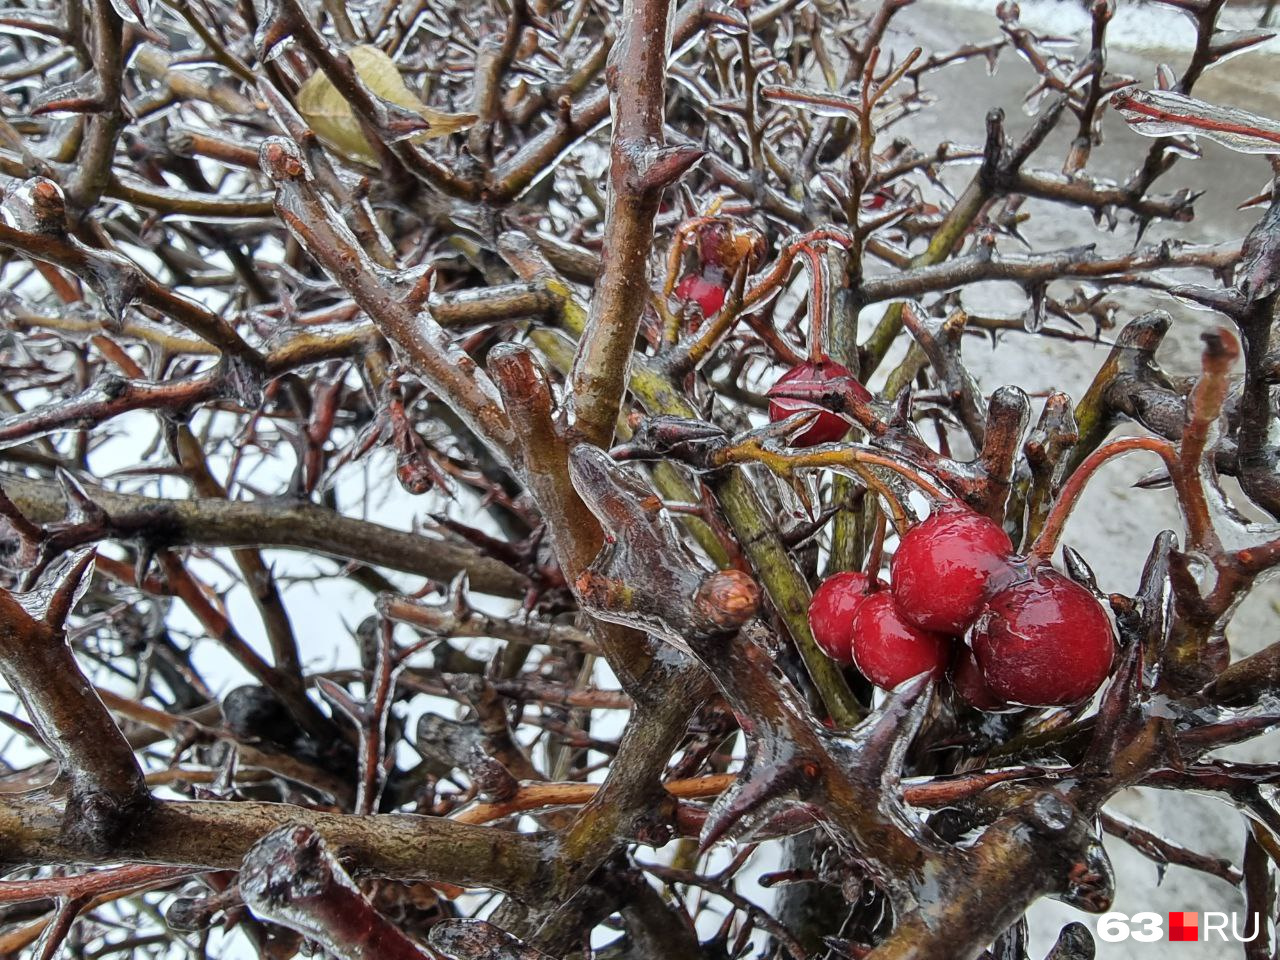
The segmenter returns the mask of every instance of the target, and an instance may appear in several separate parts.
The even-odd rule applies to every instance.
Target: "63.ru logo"
[[[1210,941],[1219,938],[1223,941],[1249,942],[1257,938],[1260,928],[1260,921],[1257,913],[1248,914],[1252,919],[1252,929],[1247,936],[1244,927],[1248,922],[1241,923],[1237,914],[1221,912],[1174,911],[1168,914],[1168,926],[1166,932],[1164,915],[1153,912],[1142,912],[1132,915],[1116,912],[1105,913],[1096,920],[1097,937],[1106,942],[1122,942],[1130,939],[1138,942],[1177,941]]]

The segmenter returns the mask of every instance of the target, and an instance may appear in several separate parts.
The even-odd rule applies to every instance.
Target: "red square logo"
[[[1169,912],[1169,941],[1198,941],[1198,912],[1181,911],[1183,912]]]

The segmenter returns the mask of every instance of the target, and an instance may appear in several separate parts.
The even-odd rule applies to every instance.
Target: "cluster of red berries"
[[[841,393],[863,402],[871,401],[871,395],[846,367],[820,353],[821,331],[812,330],[815,352],[812,358],[797,365],[781,376],[769,390],[769,420],[776,423],[802,412],[814,411],[817,415],[800,433],[790,439],[792,446],[806,447],[840,440],[849,430],[849,422],[819,402],[792,395],[807,390],[818,396],[824,392]],[[706,218],[690,228],[697,254],[697,267],[681,277],[674,287],[675,297],[684,304],[696,307],[702,318],[714,317],[724,306],[733,274],[744,261],[750,266],[757,265],[764,255],[763,237],[756,231],[736,226],[733,221],[721,218]],[[695,315],[691,327],[696,330],[700,322]]]
[[[853,664],[876,685],[888,690],[916,675],[931,671],[939,680],[949,675],[959,695],[976,708],[994,711],[1010,704],[1046,706],[1073,704],[1091,696],[1110,673],[1115,649],[1110,620],[1094,595],[1047,564],[1015,557],[1010,539],[996,523],[958,504],[941,506],[903,535],[891,563],[890,585],[853,571],[834,575],[818,586],[808,611],[817,644],[836,661]]]

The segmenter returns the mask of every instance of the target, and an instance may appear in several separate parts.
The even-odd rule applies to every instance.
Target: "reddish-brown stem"
[[[45,899],[60,898],[78,899],[115,891],[153,885],[160,882],[181,880],[195,872],[188,867],[128,865],[72,876],[54,876],[25,880],[0,881],[0,903],[19,903]]]
[[[146,811],[151,799],[133,751],[77,664],[60,623],[53,625],[32,617],[9,591],[0,590],[0,673],[25,706],[44,744],[61,766],[70,787],[65,830],[107,850],[120,834]],[[77,579],[85,573],[83,564],[71,574]]]
[[[1046,519],[1043,529],[1030,550],[1030,556],[1046,562],[1055,551],[1071,512],[1090,478],[1103,465],[1113,458],[1138,450],[1150,451],[1161,457],[1171,474],[1178,470],[1178,455],[1173,443],[1153,437],[1133,437],[1114,440],[1099,448],[1083,461],[1065,482]]]
[[[830,279],[828,266],[825,252],[806,245],[803,249],[809,269],[810,279],[809,302],[809,329],[808,358],[813,363],[821,363],[827,355],[825,339],[830,308],[828,294],[828,290]]]
[[[432,957],[388,919],[377,912],[330,851],[321,836],[310,826],[291,826],[267,834],[246,856],[238,884],[246,903],[260,918],[280,923],[324,944],[326,951],[343,960],[428,960]]]
[[[580,340],[570,378],[569,420],[580,436],[598,446],[609,447],[627,385],[635,339],[642,313],[650,297],[649,260],[653,239],[653,226],[662,192],[701,157],[701,150],[665,147],[663,131],[667,48],[671,0],[626,0],[621,20],[626,28],[611,50],[609,73],[614,124],[612,133],[609,202],[604,229],[604,268],[591,301],[588,322]]]
[[[854,244],[854,238],[845,231],[832,227],[818,229],[790,238],[783,243],[771,269],[748,288],[744,296],[744,310],[756,305],[786,282],[796,258],[799,254],[821,243],[834,243],[846,248]]]
[[[84,279],[95,279],[105,274],[114,275],[122,291],[132,290],[133,298],[181,324],[216,347],[253,365],[261,364],[260,356],[225,320],[193,301],[176,293],[119,255],[110,255],[71,242],[69,238],[49,233],[28,233],[0,222],[0,246],[9,247],[33,258],[57,265]]]
[[[1163,108],[1143,97],[1141,93],[1130,90],[1116,92],[1112,99],[1113,106],[1118,110],[1139,115],[1161,123],[1224,134],[1231,134],[1264,141],[1280,145],[1280,130],[1267,128],[1260,125],[1236,122]]]
[[[1202,374],[1188,398],[1186,419],[1176,472],[1171,468],[1188,528],[1188,549],[1207,551],[1216,556],[1222,553],[1222,544],[1214,529],[1201,475],[1202,464],[1211,432],[1218,421],[1230,386],[1228,375],[1240,352],[1239,340],[1228,329],[1220,328],[1204,335],[1205,347],[1202,359]]]
[[[865,566],[865,570],[868,577],[877,578],[883,562],[883,550],[887,529],[887,522],[884,512],[878,509],[876,511],[873,535]]]
[[[418,374],[434,387],[465,423],[497,456],[506,460],[515,440],[491,381],[479,369],[475,361],[425,312],[409,309],[403,301],[403,292],[384,280],[385,274],[368,256],[328,203],[317,194],[295,144],[277,139],[266,142],[261,153],[264,170],[277,183],[277,213],[311,255],[344,285],[353,298],[373,318],[380,330],[408,356]]]
[[[371,679],[366,682],[366,694],[363,702],[356,701],[345,688],[327,678],[318,678],[316,682],[323,693],[356,726],[359,737],[359,777],[355,799],[355,813],[365,815],[375,813],[386,779],[386,728],[396,677],[405,664],[405,655],[394,649],[393,637],[394,623],[388,619],[380,622]]]

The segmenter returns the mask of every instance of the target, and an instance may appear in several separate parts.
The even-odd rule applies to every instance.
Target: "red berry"
[[[840,440],[849,429],[849,423],[837,414],[826,410],[816,402],[804,399],[773,396],[776,390],[785,385],[821,385],[845,378],[848,387],[857,398],[866,401],[871,399],[871,394],[854,378],[845,366],[830,360],[817,362],[807,361],[798,365],[780,377],[769,391],[769,418],[771,422],[779,422],[798,413],[813,410],[822,411],[812,423],[791,441],[793,445],[804,447]]]
[[[1052,568],[1042,565],[1027,579],[994,593],[972,628],[971,642],[984,678],[994,693],[1008,701],[1033,706],[1073,704],[1092,695],[1109,674],[1113,662],[1114,644],[1111,623],[1099,602],[1089,591]]]
[[[766,253],[766,242],[763,234],[753,227],[740,221],[717,218],[704,223],[696,229],[696,242],[699,259],[704,266],[717,268],[727,275],[732,275],[745,260],[749,270],[755,270]]]
[[[893,194],[886,190],[877,190],[869,196],[862,198],[861,203],[862,209],[875,210],[883,209],[890,200],[894,199]]]
[[[725,301],[727,294],[727,288],[706,274],[695,274],[691,273],[684,276],[679,282],[675,291],[677,297],[684,301],[697,303],[704,317],[710,318],[720,311]]]
[[[973,652],[970,648],[962,646],[958,652],[952,668],[952,682],[956,691],[963,700],[978,710],[987,711],[999,710],[1007,705],[993,692],[986,682]]]
[[[853,618],[853,660],[860,671],[880,688],[890,689],[919,674],[929,672],[939,679],[944,675],[951,653],[951,639],[942,635],[919,629],[904,621],[895,606],[892,595],[887,591],[880,591],[867,597],[857,608]]]
[[[818,646],[831,658],[843,664],[852,663],[853,615],[866,598],[869,579],[865,574],[854,572],[841,572],[825,579],[814,592],[808,610],[809,623]]]
[[[1012,551],[1011,541],[998,524],[959,504],[944,504],[903,535],[891,564],[892,592],[904,617],[918,627],[948,634],[962,634],[977,616],[988,593],[988,580],[993,574],[1009,568]]]

